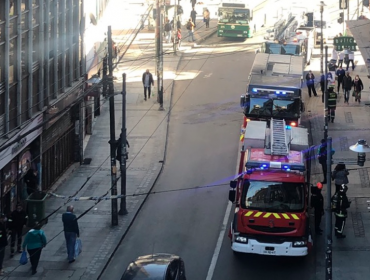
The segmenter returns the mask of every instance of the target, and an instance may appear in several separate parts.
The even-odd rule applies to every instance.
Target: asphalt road
[[[209,272],[211,260],[216,261],[212,280],[267,279],[288,279],[312,280],[314,265],[313,256],[303,259],[268,258],[263,256],[243,256],[237,259],[232,253],[226,231],[225,236],[221,236],[222,246],[219,256],[214,254],[216,245],[219,238],[228,203],[228,182],[234,175],[236,170],[240,129],[242,117],[239,101],[240,94],[245,91],[247,79],[254,53],[243,52],[239,47],[223,49],[217,48],[212,51],[197,49],[185,54],[179,68],[181,74],[175,84],[173,106],[171,113],[166,161],[164,170],[153,190],[154,194],[149,196],[138,216],[104,273],[101,279],[119,279],[129,262],[139,256],[159,252],[178,254],[185,260],[187,280],[205,280]],[[219,185],[207,188],[193,188],[205,185]]]

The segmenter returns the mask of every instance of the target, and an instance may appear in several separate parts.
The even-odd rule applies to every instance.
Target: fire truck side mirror
[[[236,190],[234,189],[230,189],[229,192],[229,201],[231,202],[235,202],[236,194]]]
[[[243,109],[245,107],[246,101],[246,96],[244,95],[243,94],[240,98],[240,105]]]

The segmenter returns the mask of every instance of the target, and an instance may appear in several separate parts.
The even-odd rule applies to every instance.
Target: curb
[[[116,253],[119,247],[126,236],[141,210],[149,195],[154,187],[160,176],[163,170],[165,162],[167,151],[168,138],[169,124],[173,94],[174,84],[175,84],[175,80],[173,80],[171,89],[170,100],[169,99],[170,104],[168,113],[167,118],[167,127],[166,131],[165,140],[163,159],[163,160],[159,162],[161,163],[161,167],[157,175],[154,179],[152,186],[149,189],[146,196],[144,196],[144,197],[137,209],[128,225],[122,235],[119,242],[118,242],[103,268],[99,273],[96,279],[100,279],[107,268],[110,262]],[[179,58],[176,68],[176,72],[177,72],[183,56],[181,52],[181,56]]]

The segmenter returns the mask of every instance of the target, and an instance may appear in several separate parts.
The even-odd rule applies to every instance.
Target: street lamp
[[[325,218],[326,222],[325,230],[326,240],[326,280],[332,280],[332,222],[331,199],[331,167],[332,163],[336,163],[332,159],[332,138],[328,136],[327,141],[327,193],[326,214]],[[358,153],[358,158],[357,162],[353,161],[338,162],[338,163],[355,165],[364,166],[366,159],[366,153],[370,152],[370,147],[365,140],[361,139],[354,145],[350,146],[350,150]]]

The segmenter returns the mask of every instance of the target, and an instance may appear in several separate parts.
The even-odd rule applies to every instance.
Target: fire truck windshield
[[[293,212],[302,211],[304,208],[304,188],[303,184],[299,183],[270,182],[264,181],[245,181],[242,197],[242,207],[246,209],[251,209],[269,212]]]
[[[247,105],[248,109],[248,115],[252,116],[261,117],[268,117],[289,118],[299,118],[300,114],[300,103],[299,99],[295,99],[291,100],[282,99],[260,98],[251,96],[249,105]]]
[[[273,102],[273,115],[274,117],[285,118],[298,118],[300,115],[300,103],[298,99],[290,100],[279,100],[275,99]]]

